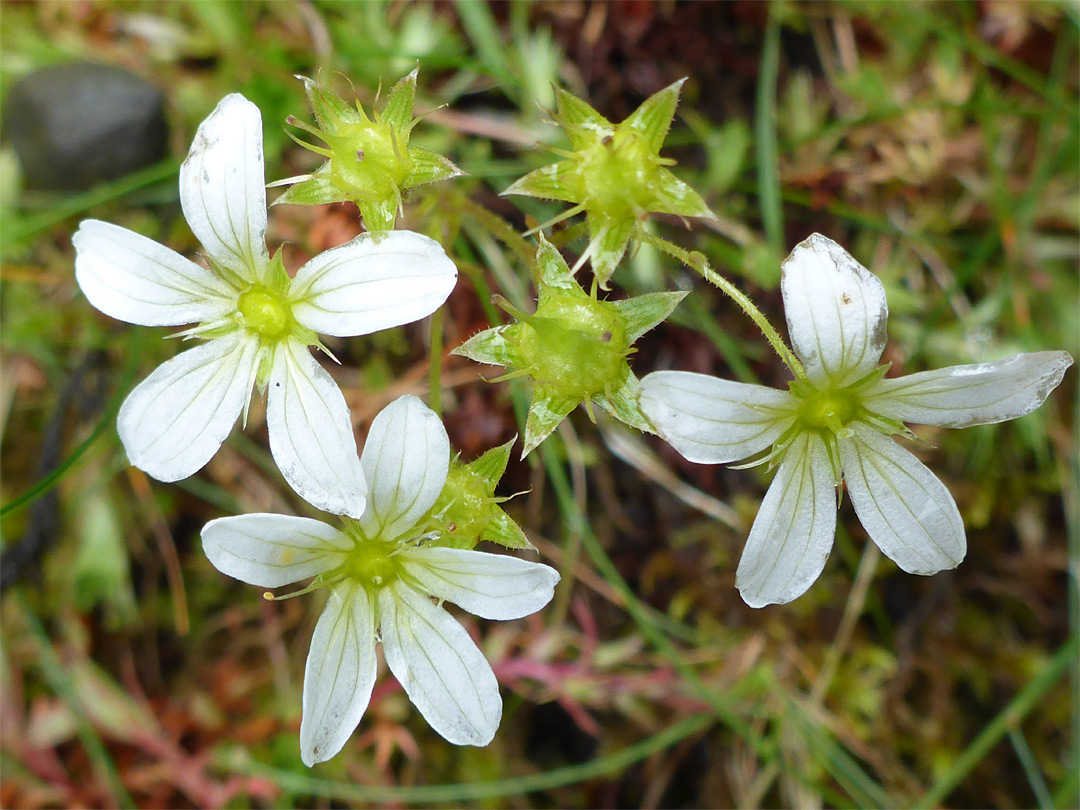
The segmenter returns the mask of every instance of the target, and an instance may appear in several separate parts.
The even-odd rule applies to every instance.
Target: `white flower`
[[[788,602],[805,592],[821,573],[833,543],[836,520],[836,492],[843,477],[855,509],[871,540],[906,572],[927,575],[959,565],[967,549],[963,523],[953,499],[938,477],[889,437],[897,433],[910,435],[903,422],[958,428],[1013,419],[1035,410],[1059,383],[1073,358],[1063,351],[1022,354],[990,363],[950,367],[887,380],[887,366],[877,366],[886,338],[887,307],[882,283],[837,244],[817,233],[796,247],[783,265],[782,289],[790,337],[809,379],[792,381],[788,392],[675,370],[648,374],[641,383],[639,404],[660,435],[690,461],[702,463],[730,463],[772,450],[761,460],[780,465],[753,524],[735,579],[745,602],[754,607]]]
[[[345,519],[341,529],[307,518],[260,514],[222,518],[207,523],[202,533],[204,551],[219,571],[251,584],[272,589],[315,576],[315,587],[330,588],[329,599],[315,629],[305,669],[300,746],[306,765],[330,759],[339,751],[364,715],[376,677],[376,638],[380,633],[387,665],[431,726],[451,743],[484,746],[492,740],[501,718],[502,705],[495,674],[464,628],[430,598],[449,601],[482,618],[504,620],[527,616],[549,603],[560,575],[548,566],[501,555],[424,544],[422,518],[435,503],[446,481],[450,454],[448,437],[438,417],[414,396],[402,396],[374,419],[360,460],[370,486],[367,510],[360,521]]]
[[[129,395],[118,414],[118,431],[132,464],[160,480],[175,481],[193,474],[211,459],[243,411],[245,419],[253,385],[269,389],[267,415],[271,452],[292,488],[320,508],[360,516],[364,505],[364,482],[346,403],[334,380],[315,360],[307,346],[320,346],[317,335],[356,336],[407,323],[428,315],[444,302],[456,282],[456,269],[437,242],[412,232],[393,232],[374,238],[366,235],[314,257],[290,279],[278,254],[271,259],[265,241],[267,222],[260,113],[256,107],[237,93],[225,97],[199,128],[180,174],[180,199],[186,219],[207,253],[209,270],[142,236],[103,221],[85,220],[74,237],[77,281],[92,305],[108,315],[135,324],[164,326],[201,322],[182,335],[207,341],[163,364]]]

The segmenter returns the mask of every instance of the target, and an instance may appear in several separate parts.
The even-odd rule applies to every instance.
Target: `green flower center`
[[[367,538],[356,521],[344,520],[344,531],[354,542],[354,546],[336,574],[354,580],[370,591],[378,589],[398,579],[401,575],[402,567],[396,552],[400,547],[401,543]]]
[[[237,305],[244,327],[250,331],[269,341],[280,339],[289,331],[293,323],[290,306],[282,295],[261,285],[254,285],[239,296]]]
[[[581,184],[581,198],[594,204],[609,216],[619,218],[632,217],[651,208],[655,189],[661,182],[657,156],[650,151],[643,138],[633,131],[618,131],[599,140],[581,152],[579,175]]]
[[[571,294],[561,295],[559,290],[550,290],[542,306],[523,325],[519,344],[524,366],[537,382],[548,386],[561,395],[583,399],[618,387],[626,356],[630,349],[623,320],[611,304],[593,299],[582,299]]]
[[[819,389],[809,388],[803,392],[795,391],[803,400],[798,409],[797,418],[803,429],[824,433],[838,434],[860,415],[862,408],[858,395],[850,390]]]
[[[323,135],[333,154],[330,164],[331,179],[337,187],[359,200],[381,200],[394,197],[394,188],[402,185],[413,169],[413,161],[408,151],[408,135],[395,130],[391,124],[375,121],[360,123],[341,123],[337,135]]]

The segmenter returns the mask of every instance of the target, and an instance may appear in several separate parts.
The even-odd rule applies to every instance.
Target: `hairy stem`
[[[642,230],[640,234],[643,241],[667,253],[692,268],[736,302],[759,328],[774,350],[797,378],[801,380],[808,378],[800,361],[788,347],[778,332],[750,299],[729,281],[712,269],[702,253],[695,251],[688,251],[665,239]]]

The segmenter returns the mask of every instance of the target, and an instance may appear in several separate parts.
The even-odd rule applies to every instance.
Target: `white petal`
[[[883,379],[867,392],[865,404],[872,411],[903,422],[958,428],[1004,421],[1020,417],[1037,409],[1057,386],[1073,360],[1066,351],[1051,351],[1017,355],[990,363],[956,366],[889,379]]]
[[[339,530],[320,521],[306,518],[273,514],[250,514],[216,519],[206,524],[201,533],[204,551],[212,564],[221,572],[244,582],[261,587],[275,588],[317,575],[334,568],[342,563],[352,544]]]
[[[313,506],[329,512],[359,518],[365,511],[366,489],[364,473],[359,460],[349,412],[342,393],[333,378],[320,366],[306,346],[290,338],[277,348],[269,383],[267,419],[271,451],[276,464],[291,487]]]
[[[346,580],[332,591],[314,632],[305,668],[300,744],[302,760],[308,766],[327,760],[337,754],[353,732],[368,706],[377,671],[374,605],[366,590],[354,582]]]
[[[399,581],[379,593],[380,625],[386,662],[412,701],[435,731],[453,744],[485,746],[492,740],[501,720],[502,704],[497,681],[489,665],[464,628],[442,608],[437,607],[425,596]]]
[[[752,607],[787,603],[803,594],[820,575],[833,545],[837,510],[835,479],[824,441],[815,433],[804,433],[794,439],[768,491],[753,525],[737,570],[736,583],[745,602]]]
[[[360,459],[370,487],[368,510],[364,513],[361,525],[367,537],[393,540],[414,526],[417,521],[436,501],[446,480],[449,463],[449,442],[445,429],[436,414],[415,396],[404,395],[389,405],[374,418]]]
[[[132,231],[99,220],[84,220],[71,240],[76,250],[75,269],[77,282],[91,304],[105,314],[129,323],[152,326],[176,325],[217,319],[235,308],[236,292],[222,279],[164,246]]]
[[[884,290],[879,280],[836,243],[820,234],[814,234],[796,247],[782,265],[782,291],[789,332],[794,348],[812,380],[840,385],[856,380],[872,370],[878,362],[886,341],[887,307]]]
[[[212,260],[234,271],[249,282],[258,281],[269,260],[265,239],[267,220],[261,116],[257,107],[235,92],[223,98],[212,113],[200,124],[187,157],[180,169],[180,200],[186,220]]]
[[[794,399],[789,393],[761,386],[728,381],[701,374],[677,371],[661,371],[648,374],[640,381],[639,396],[641,410],[663,438],[688,460],[700,463],[728,463],[748,457],[772,445],[793,421]]]
[[[238,331],[183,352],[160,366],[127,397],[118,414],[118,431],[131,463],[160,481],[173,481],[188,477],[206,464],[227,437],[250,395],[257,345]]]
[[[303,325],[319,333],[340,336],[362,335],[415,321],[430,314],[443,304],[456,283],[457,269],[439,244],[426,236],[406,231],[393,231],[378,235],[363,234],[346,244],[317,255],[299,270],[290,289],[294,317]]]
[[[453,602],[469,612],[487,619],[508,620],[530,615],[545,606],[553,596],[555,585],[561,580],[559,575],[552,567],[506,555],[443,547],[421,546],[401,552],[405,571],[423,591],[435,597]]]
[[[958,566],[966,554],[966,540],[962,518],[950,493],[941,481],[914,456],[890,438],[864,425],[853,425],[854,435],[838,442],[844,476],[852,503],[866,531],[882,552],[909,573],[927,575]]]

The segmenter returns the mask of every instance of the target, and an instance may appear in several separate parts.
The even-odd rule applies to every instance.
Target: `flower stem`
[[[439,307],[432,315],[430,325],[429,383],[429,406],[441,419],[441,374],[443,339],[443,307]]]
[[[667,253],[692,268],[735,301],[759,328],[774,350],[791,371],[797,379],[806,379],[807,375],[800,361],[788,347],[778,332],[750,299],[729,281],[712,269],[703,255],[697,251],[688,251],[669,241],[642,229],[639,233],[641,239],[648,244]]]

